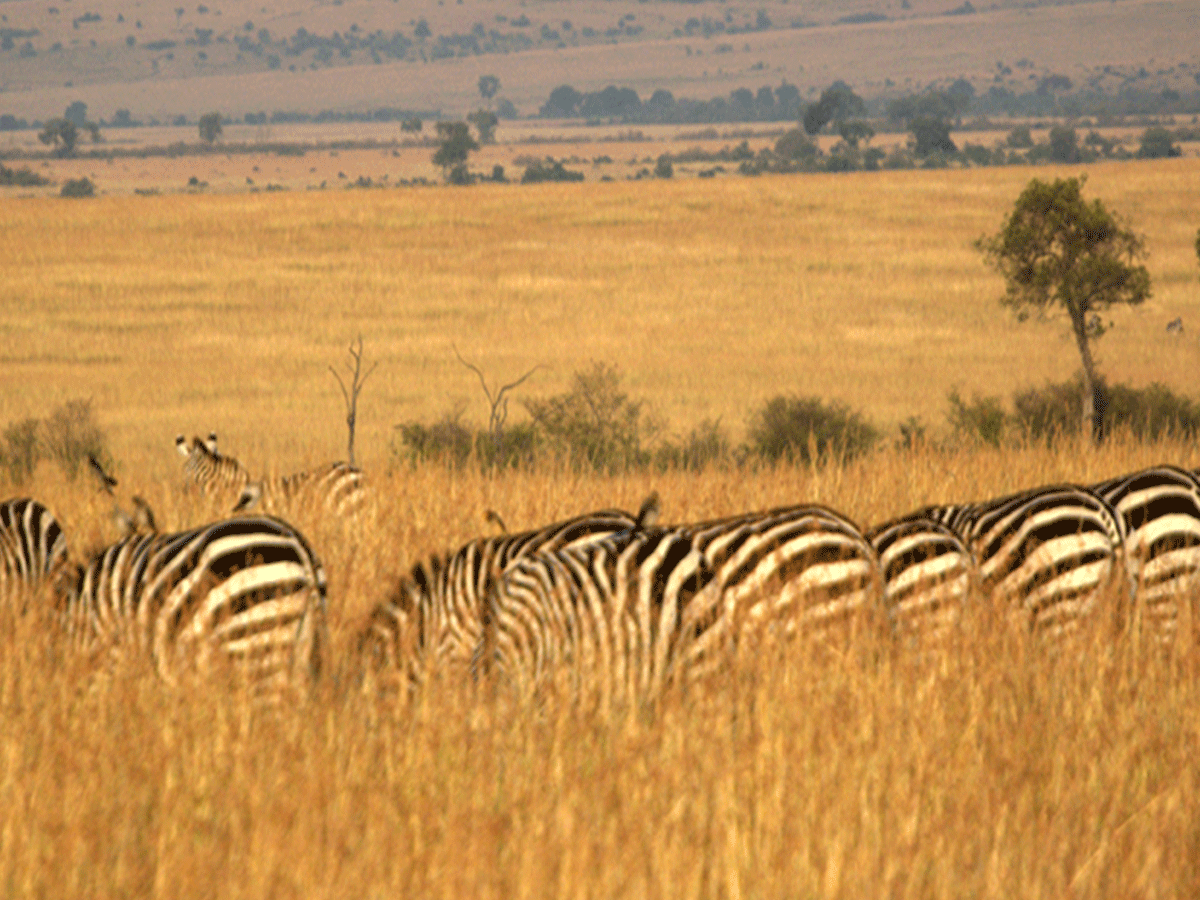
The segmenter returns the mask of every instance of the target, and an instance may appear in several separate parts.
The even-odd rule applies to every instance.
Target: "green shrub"
[[[63,183],[60,193],[60,197],[75,198],[85,198],[94,196],[95,192],[95,186],[86,176],[78,179],[70,179]]]
[[[420,462],[435,461],[454,467],[460,467],[469,459],[474,445],[474,437],[471,431],[460,423],[461,413],[446,415],[436,423],[428,426],[418,422],[406,422],[396,426],[399,440],[398,446],[394,435],[391,450],[393,458],[402,459],[414,465]]]
[[[7,472],[10,480],[14,485],[23,484],[33,473],[41,456],[41,449],[38,437],[40,422],[37,418],[29,418],[9,424],[0,436],[3,443],[0,447],[0,461]]]
[[[522,184],[549,182],[579,182],[584,180],[584,174],[580,172],[566,169],[562,161],[547,160],[546,162],[536,162],[526,168],[521,180]]]
[[[655,467],[660,471],[678,470],[683,471],[699,471],[709,468],[726,466],[733,460],[730,441],[718,421],[706,419],[688,433],[679,443],[665,442],[656,449],[654,456]]]
[[[1097,385],[1095,405],[1101,419],[1101,435],[1107,435],[1118,429],[1127,429],[1138,439],[1155,439],[1168,434],[1196,437],[1200,432],[1200,403],[1175,393],[1162,384],[1154,383],[1143,388],[1134,388],[1123,384],[1109,387],[1102,381]],[[1014,394],[1014,423],[1027,439],[1048,440],[1079,433],[1082,383],[1079,375],[1064,382],[1027,389]]]
[[[91,400],[72,400],[54,410],[43,425],[43,443],[47,456],[58,464],[70,480],[75,480],[90,454],[107,467],[111,469],[111,460],[108,455],[104,433],[92,418]]]
[[[976,393],[969,404],[963,400],[956,389],[950,391],[947,398],[950,407],[947,417],[955,433],[961,437],[965,437],[994,446],[999,446],[1005,434],[1008,418],[998,397],[981,397]]]
[[[771,462],[783,460],[811,463],[832,458],[848,460],[868,452],[878,440],[878,432],[857,413],[837,402],[827,403],[816,397],[777,396],[769,401],[752,416],[749,431],[750,448],[754,453]]]
[[[652,437],[654,427],[643,410],[643,401],[632,401],[620,388],[620,376],[616,367],[596,362],[590,371],[575,372],[572,390],[546,399],[526,401],[525,405],[550,449],[571,463],[606,472],[617,472],[646,465],[649,455],[642,445]]]

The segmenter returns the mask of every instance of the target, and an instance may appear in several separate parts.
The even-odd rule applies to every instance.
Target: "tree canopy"
[[[1073,177],[1046,182],[1031,179],[997,233],[980,239],[976,245],[1005,278],[1007,291],[1001,301],[1023,319],[1032,311],[1062,310],[1068,316],[1083,365],[1082,423],[1084,430],[1096,434],[1095,392],[1097,376],[1090,343],[1106,331],[1097,313],[1115,304],[1138,305],[1150,296],[1150,273],[1135,261],[1144,256],[1143,242],[1098,200],[1087,202],[1082,198],[1083,179]]]

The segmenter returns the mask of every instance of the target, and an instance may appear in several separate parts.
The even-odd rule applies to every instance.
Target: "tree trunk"
[[[1083,382],[1081,402],[1081,433],[1085,441],[1097,441],[1100,430],[1096,427],[1095,406],[1094,402],[1096,378],[1094,363],[1090,350],[1083,311],[1071,308],[1072,324],[1083,367]]]

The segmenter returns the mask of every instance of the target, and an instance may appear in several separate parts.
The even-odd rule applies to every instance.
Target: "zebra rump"
[[[1084,621],[1094,616],[1101,598],[1115,599],[1124,565],[1124,522],[1104,500],[1085,488],[1057,484],[977,504],[925,508],[909,518],[928,518],[950,526],[974,555],[980,591],[987,597],[1018,610],[1032,631],[1054,637],[1076,631]]]
[[[540,552],[514,561],[491,586],[480,654],[483,670],[527,700],[553,685],[563,689],[572,700],[595,700],[603,710],[641,700],[652,700],[675,678],[719,657],[714,651],[730,633],[731,617],[723,613],[720,585],[689,537],[677,531],[655,529],[617,533],[601,540]]]
[[[827,636],[836,631],[851,632],[860,627],[876,605],[880,580],[877,554],[854,523],[836,512],[823,506],[809,505],[781,508],[700,523],[675,526],[675,530],[689,538],[714,574],[727,604],[739,618],[782,622],[787,633],[798,631]]]
[[[968,548],[950,527],[928,518],[910,518],[878,526],[865,535],[878,555],[883,582],[882,603],[894,633],[903,639],[936,641],[959,624],[971,593],[974,577],[974,561]]]
[[[625,511],[613,509],[588,513],[534,530],[474,539],[452,554],[436,555],[414,566],[407,577],[402,578],[389,598],[375,607],[359,639],[359,651],[367,668],[385,682],[398,679],[411,684],[421,681],[428,671],[445,664],[469,664],[481,640],[484,608],[493,579],[510,564],[530,554],[585,544],[634,527],[637,519]]]
[[[158,674],[171,684],[185,672],[227,667],[246,681],[255,695],[275,695],[290,687],[303,689],[320,672],[323,649],[326,587],[325,571],[303,536],[286,522],[265,515],[233,518],[174,534],[134,534],[96,554],[85,566],[79,566],[58,590],[69,633],[86,646],[113,644],[121,651],[131,647],[149,656]]]
[[[0,602],[13,602],[21,593],[34,590],[64,564],[67,556],[67,542],[61,527],[51,512],[41,502],[28,498],[15,498],[0,502]]]
[[[1117,511],[1126,528],[1125,557],[1137,609],[1149,630],[1163,641],[1172,641],[1177,631],[1182,605],[1200,582],[1200,481],[1193,473],[1181,468],[1163,465],[1105,481],[1090,488]]]

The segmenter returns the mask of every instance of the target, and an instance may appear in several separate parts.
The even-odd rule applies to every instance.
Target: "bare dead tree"
[[[362,374],[363,352],[363,341],[360,333],[357,339],[357,348],[352,341],[347,351],[354,363],[346,362],[347,367],[352,377],[349,389],[337,371],[333,366],[328,367],[337,381],[342,392],[346,408],[346,420],[348,428],[348,461],[351,466],[355,466],[354,447],[358,397],[367,379],[377,366],[377,362],[368,369],[366,375]]]
[[[478,376],[483,391],[490,407],[488,429],[492,437],[496,461],[500,462],[503,444],[503,429],[508,415],[508,394],[523,383],[543,366],[537,364],[515,381],[500,387],[496,390],[490,389],[480,368],[466,361],[457,350],[456,346],[452,345],[455,354],[459,361]]]

